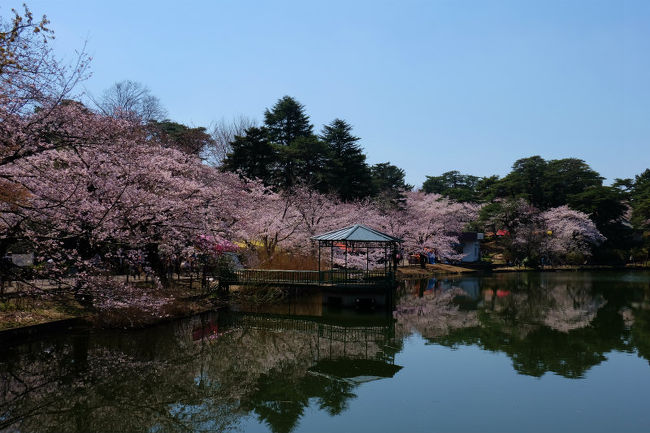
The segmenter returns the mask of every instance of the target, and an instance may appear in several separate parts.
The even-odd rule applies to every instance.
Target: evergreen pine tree
[[[264,122],[268,132],[268,136],[270,141],[275,144],[286,146],[290,145],[296,138],[309,136],[313,135],[313,127],[310,123],[309,117],[305,113],[304,106],[290,96],[285,96],[277,101],[271,110],[267,109],[264,114],[265,119]]]
[[[327,168],[331,162],[327,146],[316,136],[312,135],[295,138],[288,146],[280,146],[276,145],[276,149],[281,157],[279,166],[284,168],[278,171],[280,178],[278,184],[284,188],[288,188],[297,184],[301,184],[309,187],[315,189],[320,192],[328,192],[328,186],[326,180]]]
[[[329,191],[335,193],[343,200],[347,201],[361,198],[371,195],[372,189],[370,169],[366,162],[366,157],[358,144],[359,138],[351,134],[352,126],[340,119],[335,119],[330,124],[323,127],[320,138],[327,146],[330,156],[329,164],[327,168],[325,182]]]
[[[389,208],[403,206],[405,199],[403,192],[412,190],[413,186],[405,183],[405,171],[394,165],[389,162],[375,164],[370,167],[375,199],[381,206]]]
[[[277,156],[277,163],[272,174],[274,185],[282,189],[288,189],[298,183],[307,184],[321,190],[323,176],[322,167],[326,165],[322,160],[325,156],[319,151],[320,143],[313,133],[313,128],[303,105],[291,97],[285,96],[276,102],[272,108],[265,111],[265,127],[268,139]]]
[[[234,140],[231,144],[231,151],[226,156],[223,163],[223,169],[240,173],[243,176],[250,178],[257,178],[263,181],[267,185],[273,184],[273,169],[277,163],[277,155],[275,149],[268,141],[268,132],[265,128],[251,127],[246,130],[245,135],[241,136],[236,136]]]

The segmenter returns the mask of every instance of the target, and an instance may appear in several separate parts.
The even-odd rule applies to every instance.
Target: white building
[[[460,235],[459,240],[461,244],[462,248],[463,257],[461,261],[466,263],[479,262],[481,257],[480,252],[480,241],[485,238],[483,233],[465,232]]]

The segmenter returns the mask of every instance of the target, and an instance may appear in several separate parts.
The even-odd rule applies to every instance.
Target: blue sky
[[[408,181],[419,187],[427,175],[438,175],[453,168],[474,175],[506,174],[516,159],[538,154],[548,159],[575,157],[583,159],[606,178],[634,176],[650,166],[650,1],[597,0],[571,1],[319,1],[220,1],[164,2],[126,1],[94,2],[44,0],[27,2],[35,15],[47,14],[56,33],[55,51],[67,58],[87,40],[93,74],[84,87],[95,96],[116,81],[128,79],[145,83],[162,102],[173,120],[196,126],[206,126],[217,119],[243,115],[261,120],[263,111],[285,94],[302,101],[317,128],[339,116],[352,124],[371,163],[389,161],[405,169]],[[10,0],[0,7],[2,17],[23,2]]]

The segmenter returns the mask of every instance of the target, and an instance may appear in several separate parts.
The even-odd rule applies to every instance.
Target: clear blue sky
[[[206,126],[216,120],[243,114],[261,121],[263,110],[285,94],[302,101],[317,128],[339,116],[353,124],[371,163],[390,161],[406,170],[408,181],[419,187],[426,176],[454,169],[477,175],[506,174],[516,159],[538,154],[548,159],[575,157],[583,159],[608,179],[630,177],[650,167],[650,1],[599,0],[567,1],[374,1],[192,1],[183,3],[176,1],[68,1],[42,0],[27,3],[36,15],[47,14],[56,33],[56,52],[67,57],[87,39],[94,75],[84,86],[96,96],[116,81],[128,79],[145,83],[163,103],[173,120],[196,126]],[[4,17],[23,1],[4,1],[0,13]]]

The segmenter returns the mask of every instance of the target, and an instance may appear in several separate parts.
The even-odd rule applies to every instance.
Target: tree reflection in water
[[[508,355],[516,373],[538,377],[550,372],[572,379],[581,378],[612,351],[631,352],[650,360],[650,287],[647,279],[635,282],[617,275],[579,274],[536,274],[535,273],[410,282],[397,291],[393,316],[358,316],[346,321],[319,308],[317,317],[256,313],[212,313],[147,329],[131,331],[76,331],[63,335],[59,333],[21,344],[0,344],[0,430],[18,431],[231,431],[252,416],[275,432],[293,431],[310,406],[335,417],[347,412],[358,393],[358,387],[368,381],[394,377],[401,367],[395,364],[395,355],[404,349],[403,342],[410,334],[419,334],[429,343],[456,348],[467,345]]]
[[[595,277],[591,274],[530,273],[526,274],[499,274],[481,279],[481,291],[478,299],[473,299],[455,284],[453,279],[435,283],[427,282],[412,283],[406,286],[396,306],[397,330],[402,336],[415,331],[431,342],[447,346],[474,345],[486,350],[506,353],[512,360],[517,373],[539,377],[550,371],[568,378],[583,378],[586,371],[604,361],[608,352],[615,351],[631,352],[636,349],[630,340],[630,327],[633,335],[643,332],[643,324],[637,323],[639,317],[647,317],[648,303],[633,303],[640,296],[647,300],[648,287],[640,290],[638,285],[630,284],[623,279]],[[636,340],[639,355],[649,360],[648,354],[639,343],[649,341],[650,333]],[[465,310],[461,307],[475,301],[476,310]],[[466,279],[457,280],[466,284]],[[465,302],[459,301],[464,296]]]
[[[346,379],[345,371],[329,371],[327,375],[310,369],[322,361],[344,359],[352,363],[343,367],[349,369],[356,361],[373,360],[381,364],[391,364],[394,354],[383,351],[382,346],[392,338],[392,325],[389,320],[380,325],[346,327],[290,318],[249,315],[211,314],[150,329],[125,333],[111,332],[90,333],[82,332],[72,336],[60,336],[12,347],[2,354],[0,400],[0,429],[11,427],[23,431],[221,431],[234,429],[242,415],[255,414],[275,432],[291,431],[311,401],[333,416],[347,409],[347,401],[356,395],[351,391],[360,384]]]

